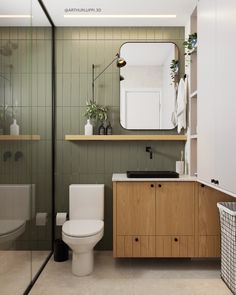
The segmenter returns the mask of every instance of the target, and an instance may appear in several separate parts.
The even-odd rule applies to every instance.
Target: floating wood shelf
[[[40,139],[40,135],[0,135],[0,141],[39,141]]]
[[[184,135],[94,135],[90,136],[80,135],[65,135],[65,140],[70,141],[186,141],[187,137]]]

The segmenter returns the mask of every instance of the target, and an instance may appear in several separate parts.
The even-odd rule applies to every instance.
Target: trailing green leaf
[[[173,83],[175,83],[177,72],[178,74],[179,68],[179,61],[177,60],[172,60],[170,66],[170,71],[171,69],[170,74],[171,78]]]

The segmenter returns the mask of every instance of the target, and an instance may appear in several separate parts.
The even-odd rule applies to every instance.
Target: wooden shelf
[[[70,141],[186,141],[187,139],[186,135],[94,135],[90,136],[80,135],[65,135],[65,140]]]
[[[40,135],[0,135],[0,141],[39,141],[40,139]]]

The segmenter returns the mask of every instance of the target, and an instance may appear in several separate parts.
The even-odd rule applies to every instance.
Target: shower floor
[[[1,295],[10,295],[12,294],[17,295],[21,295],[25,290],[31,281],[31,278],[33,278],[49,254],[49,251],[0,251],[0,277]]]

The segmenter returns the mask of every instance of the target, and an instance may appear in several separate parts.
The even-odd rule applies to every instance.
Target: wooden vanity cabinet
[[[235,201],[235,198],[197,182],[166,181],[168,182],[113,182],[113,251],[114,257],[212,257],[220,257],[220,223],[217,202],[231,201]]]
[[[196,239],[198,242],[198,247],[196,247],[196,256],[201,257],[220,257],[220,224],[219,211],[217,207],[217,202],[228,202],[235,201],[235,198],[207,186],[198,183],[196,184],[198,191],[198,199],[197,206],[198,214],[196,220]]]
[[[181,183],[177,182],[114,182],[113,187],[113,244],[115,257],[192,257],[194,253],[194,183],[190,182]]]

